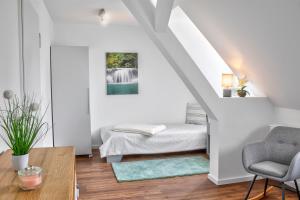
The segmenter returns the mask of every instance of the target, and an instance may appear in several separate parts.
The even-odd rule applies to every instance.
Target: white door
[[[91,154],[91,130],[90,125],[89,102],[89,51],[88,47],[53,46],[51,50],[52,90],[53,120],[54,142],[54,146],[74,146],[76,149],[76,155],[84,155]]]

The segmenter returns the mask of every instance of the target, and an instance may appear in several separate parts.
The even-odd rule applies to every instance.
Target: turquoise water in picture
[[[107,86],[107,94],[110,95],[114,95],[131,94],[138,94],[138,83],[108,83]]]
[[[107,95],[117,95],[134,94],[138,94],[138,69],[136,68],[115,68],[111,69],[106,69],[106,73],[107,91]]]

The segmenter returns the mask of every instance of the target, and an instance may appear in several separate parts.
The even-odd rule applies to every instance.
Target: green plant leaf
[[[34,96],[25,96],[20,100],[16,95],[13,99],[5,100],[4,109],[0,109],[0,126],[3,130],[3,132],[0,132],[0,137],[12,150],[14,155],[23,155],[29,153],[30,149],[38,142],[39,142],[48,131],[49,127],[48,123],[43,122],[48,106],[41,116],[41,110],[34,111],[30,109],[30,105],[35,102]]]

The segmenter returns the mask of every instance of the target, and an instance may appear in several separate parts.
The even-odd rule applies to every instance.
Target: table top
[[[6,151],[4,154],[0,155],[0,200],[8,200],[12,199],[23,200],[34,200],[39,199],[44,200],[61,200],[74,199],[75,175],[75,151],[74,147],[56,147],[54,148],[35,148],[30,151],[29,156],[29,165],[38,166],[43,169],[43,183],[38,189],[29,191],[24,191],[19,188],[19,182],[17,172],[13,170],[12,165],[12,156],[10,150]]]

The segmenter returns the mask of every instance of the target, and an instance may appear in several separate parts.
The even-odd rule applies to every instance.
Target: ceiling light
[[[100,9],[98,12],[98,16],[99,22],[100,24],[104,24],[105,22],[105,14],[106,12],[104,8]]]

